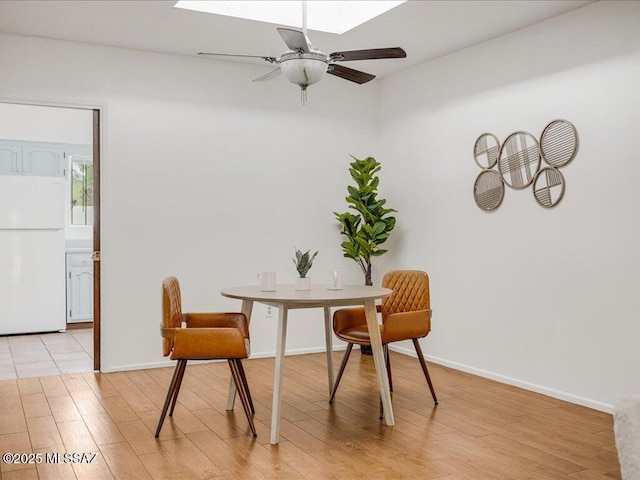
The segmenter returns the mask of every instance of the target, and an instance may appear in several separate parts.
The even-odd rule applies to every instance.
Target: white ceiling
[[[143,50],[193,56],[200,51],[268,56],[277,56],[287,49],[275,29],[276,25],[173,8],[176,1],[76,1],[11,1],[0,1],[0,32],[10,33]],[[326,53],[342,50],[401,46],[407,51],[407,59],[400,59],[350,62],[345,65],[382,77],[489,39],[494,38],[588,4],[591,0],[493,1],[476,0],[458,1],[422,1],[412,0],[342,35],[308,31],[312,43]],[[265,66],[265,72],[273,68],[259,59],[239,60]],[[216,61],[210,57],[200,57],[203,62]]]

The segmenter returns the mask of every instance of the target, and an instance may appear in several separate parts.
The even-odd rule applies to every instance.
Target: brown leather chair
[[[380,328],[390,387],[393,391],[388,343],[406,340],[412,340],[421,366],[435,404],[438,402],[421,348],[418,339],[426,336],[431,330],[431,317],[429,283],[429,277],[425,272],[414,270],[400,270],[388,272],[383,278],[382,286],[393,290],[392,295],[383,299],[382,304],[377,307],[378,311],[382,313],[382,324]],[[336,310],[333,317],[333,330],[338,338],[348,343],[331,395],[330,402],[333,400],[354,344],[363,345],[371,345],[365,315],[363,307]]]
[[[244,313],[182,313],[180,287],[176,277],[168,277],[162,281],[163,299],[163,312],[161,328],[164,356],[171,356],[171,360],[178,360],[167,395],[155,435],[159,435],[170,404],[169,416],[172,416],[188,360],[227,359],[245,414],[254,437],[257,436],[252,416],[255,412],[241,359],[248,358],[250,349],[248,323]],[[182,327],[182,322],[186,322],[186,328]]]

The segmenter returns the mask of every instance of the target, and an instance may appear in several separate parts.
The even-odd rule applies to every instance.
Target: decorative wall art
[[[543,207],[548,208],[556,206],[563,197],[565,189],[565,178],[558,169],[567,165],[575,158],[578,148],[578,134],[573,124],[566,120],[557,119],[549,123],[543,130],[539,142],[531,133],[520,131],[513,133],[507,137],[502,145],[493,133],[485,133],[479,136],[474,145],[474,161],[483,170],[476,179],[474,186],[474,200],[480,209],[491,212],[499,207],[504,197],[504,184],[515,190],[522,190],[532,185],[534,199]],[[542,159],[548,166],[542,167]],[[497,164],[497,171],[493,168]]]
[[[554,168],[545,167],[537,173],[533,185],[534,195],[539,204],[546,208],[550,208],[558,204],[564,193],[564,178],[558,169]]]
[[[538,142],[530,133],[524,132],[515,132],[507,137],[501,148],[498,166],[499,171],[506,184],[512,188],[517,189],[521,189],[525,188],[531,184],[535,175],[540,168],[541,158]]]
[[[504,197],[504,184],[499,174],[494,170],[488,169],[484,169],[477,178],[474,187],[474,197],[477,205],[480,208],[487,211],[495,210],[501,203]]]
[[[578,147],[578,140],[576,128],[570,122],[563,120],[554,120],[547,125],[541,134],[540,145],[542,155],[545,161],[549,166],[558,168],[566,165],[575,157]]]
[[[474,158],[479,167],[483,169],[490,169],[496,164],[500,148],[500,144],[498,138],[494,135],[490,133],[484,133],[476,141],[474,148]]]

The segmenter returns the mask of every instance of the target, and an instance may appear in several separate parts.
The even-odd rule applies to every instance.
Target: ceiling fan
[[[278,32],[289,49],[277,57],[252,55],[199,52],[198,55],[259,58],[269,63],[276,64],[276,68],[256,78],[254,82],[270,80],[283,73],[290,82],[300,86],[302,103],[306,104],[306,93],[307,87],[320,81],[326,73],[360,84],[366,83],[374,79],[374,75],[350,68],[338,63],[349,61],[398,58],[406,58],[406,53],[402,48],[398,47],[342,51],[326,54],[312,45],[306,33],[306,2],[302,2],[303,31],[287,28],[277,28]]]

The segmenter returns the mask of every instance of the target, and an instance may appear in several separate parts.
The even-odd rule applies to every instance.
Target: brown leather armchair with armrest
[[[163,299],[163,312],[161,330],[163,341],[163,354],[178,362],[170,385],[155,435],[159,435],[170,404],[169,416],[172,416],[188,360],[204,360],[223,359],[227,360],[253,436],[257,436],[252,416],[255,412],[241,359],[248,358],[250,349],[248,323],[244,313],[182,313],[180,287],[177,277],[168,277],[162,281]],[[184,321],[187,328],[181,327]]]
[[[414,270],[399,270],[389,272],[383,277],[382,286],[393,290],[392,295],[384,299],[377,309],[382,315],[383,322],[380,327],[390,387],[393,391],[388,343],[406,340],[412,340],[422,369],[432,395],[435,405],[438,402],[421,348],[418,339],[427,336],[431,329],[431,317],[429,283],[429,277],[425,272]],[[337,310],[333,315],[333,330],[337,337],[348,343],[331,396],[330,403],[334,398],[339,384],[354,344],[363,345],[371,345],[365,316],[363,308],[349,308]]]

